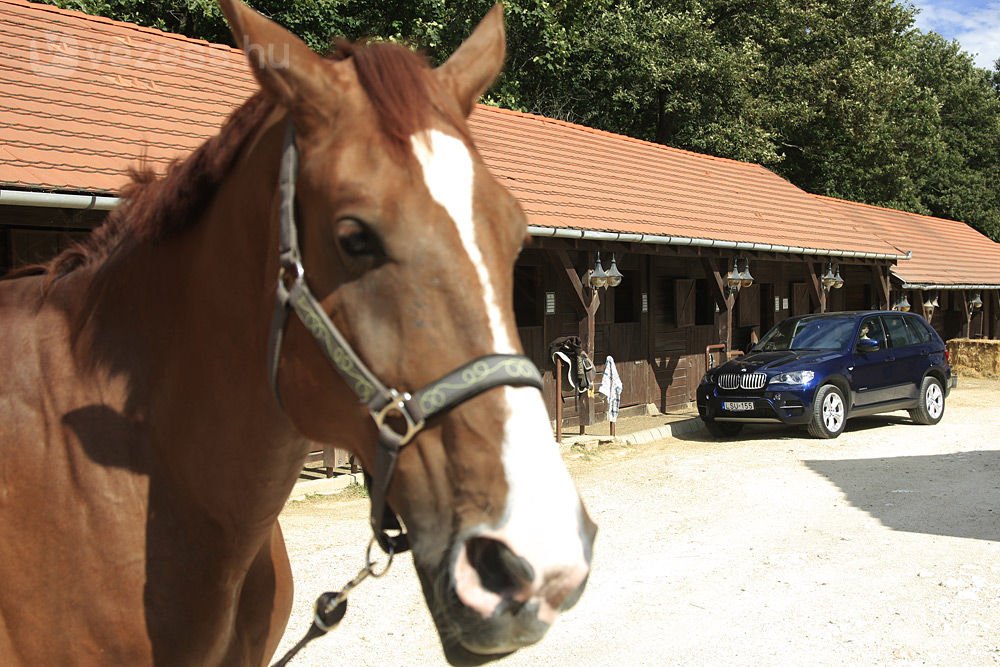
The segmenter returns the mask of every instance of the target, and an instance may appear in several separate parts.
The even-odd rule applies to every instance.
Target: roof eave
[[[530,236],[574,239],[611,242],[627,242],[656,245],[704,247],[735,250],[772,252],[797,255],[884,260],[893,261],[909,259],[911,254],[864,252],[866,251],[820,249],[765,243],[697,238],[668,235],[601,231],[529,225],[528,230]]]
[[[929,282],[907,282],[903,281],[901,285],[901,289],[915,290],[1000,290],[1000,284],[989,284],[985,283],[979,284],[969,283],[957,284],[953,284]]]
[[[86,210],[97,210],[108,211],[114,209],[120,202],[120,197],[107,196],[92,194],[69,194],[21,190],[13,190],[0,188],[0,205],[21,206],[39,208],[52,208]]]

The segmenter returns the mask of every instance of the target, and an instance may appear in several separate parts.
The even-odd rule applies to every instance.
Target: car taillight
[[[947,347],[944,351],[944,358],[946,363],[950,365],[950,352],[948,348]]]

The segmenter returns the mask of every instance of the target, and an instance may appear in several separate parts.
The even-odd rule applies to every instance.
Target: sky
[[[916,26],[925,32],[934,31],[949,39],[957,39],[963,49],[973,55],[977,65],[993,70],[993,64],[1000,56],[1000,0],[909,0],[906,2],[920,10],[916,18]]]

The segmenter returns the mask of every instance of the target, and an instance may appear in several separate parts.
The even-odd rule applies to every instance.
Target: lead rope
[[[379,578],[385,575],[393,562],[394,551],[390,548],[387,561],[382,569],[378,570],[371,558],[372,547],[376,542],[374,536],[369,543],[366,553],[366,564],[351,581],[346,584],[339,592],[325,592],[318,597],[315,604],[315,612],[313,621],[303,638],[284,655],[282,659],[272,665],[272,667],[285,667],[299,651],[315,638],[322,636],[339,625],[347,610],[347,599],[350,592],[368,577]]]

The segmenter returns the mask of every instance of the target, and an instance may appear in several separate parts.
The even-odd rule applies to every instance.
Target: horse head
[[[413,392],[473,360],[491,355],[517,355],[522,351],[513,316],[513,265],[527,236],[526,217],[513,196],[488,172],[471,139],[466,120],[477,100],[500,72],[505,53],[502,11],[496,6],[446,63],[433,69],[410,51],[392,44],[345,46],[335,58],[320,58],[295,36],[235,0],[221,2],[235,36],[263,90],[293,123],[299,160],[295,204],[302,263],[315,299],[366,367],[387,386]],[[588,578],[594,527],[560,458],[540,391],[534,387],[499,385],[431,418],[401,452],[386,498],[406,526],[424,591],[450,662],[464,662],[505,654],[539,640],[558,613],[574,603]],[[277,384],[285,412],[299,431],[314,441],[332,442],[355,453],[368,471],[376,466],[377,431],[366,409],[327,359],[306,327],[295,319],[288,324],[279,361]]]

